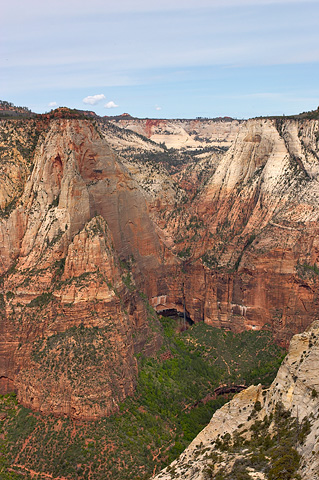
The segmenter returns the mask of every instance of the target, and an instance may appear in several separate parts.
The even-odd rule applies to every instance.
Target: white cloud
[[[111,101],[107,102],[105,105],[104,104],[105,108],[111,109],[109,108],[116,108],[120,105],[115,104],[113,101]]]
[[[158,112],[160,109],[161,111],[162,107],[156,105],[155,108]]]
[[[57,102],[53,101],[49,103],[48,106],[51,107],[56,107],[57,106]]]
[[[83,103],[87,104],[94,105],[100,102],[106,98],[104,94],[95,94],[97,95],[89,96],[88,96],[83,99]]]

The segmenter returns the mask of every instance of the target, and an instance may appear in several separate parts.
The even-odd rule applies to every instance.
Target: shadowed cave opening
[[[176,320],[176,323],[179,331],[183,331],[188,329],[190,326],[194,324],[194,322],[191,318],[187,310],[181,311],[177,309],[173,308],[165,308],[167,309],[162,309],[157,311],[158,314],[163,316],[164,317],[172,318],[172,319]]]

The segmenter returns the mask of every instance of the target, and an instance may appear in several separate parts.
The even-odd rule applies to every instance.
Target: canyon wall
[[[124,129],[133,131],[159,144],[165,144],[167,148],[184,149],[202,148],[209,146],[220,146],[229,147],[235,139],[240,126],[243,121],[239,120],[235,120],[228,117],[212,119],[199,118],[190,120],[184,119],[138,119],[123,115],[115,120],[109,120]]]
[[[102,127],[87,119],[46,118],[42,120],[1,121],[1,155],[0,290],[0,383],[1,393],[16,390],[20,401],[33,409],[81,418],[97,418],[117,410],[119,402],[134,391],[137,373],[136,353],[153,355],[162,343],[161,326],[151,304],[159,313],[168,310],[185,311],[191,320],[235,331],[266,328],[271,329],[277,342],[287,345],[292,335],[303,330],[318,314],[318,184],[319,162],[318,154],[319,124],[316,120],[255,119],[244,122],[210,122],[220,137],[229,139],[230,148],[212,153],[205,151],[204,162],[199,157],[201,149],[188,164],[184,162],[178,177],[159,162],[144,157],[145,152],[164,152],[163,147],[127,130]],[[180,121],[185,131],[195,132],[197,123],[203,130],[205,121]],[[194,187],[187,189],[181,179],[191,179]],[[129,151],[130,143],[135,152],[134,159]],[[165,151],[167,163],[171,152]]]
[[[1,343],[0,374],[2,393],[15,389],[22,404],[41,411],[59,414],[70,414],[79,418],[93,418],[110,413],[118,408],[118,402],[133,392],[137,372],[136,353],[153,354],[161,344],[160,326],[154,315],[147,310],[147,303],[140,287],[148,276],[165,283],[164,268],[173,268],[179,262],[164,247],[148,214],[147,205],[138,185],[91,123],[86,121],[56,119],[51,121],[41,142],[37,144],[29,177],[25,181],[22,194],[14,210],[2,219],[0,226],[1,283]]]
[[[318,121],[307,121],[255,119],[242,125],[235,142],[222,158],[213,175],[193,202],[187,219],[178,224],[179,234],[178,252],[184,259],[186,307],[194,321],[202,321],[228,329],[261,328],[266,324],[273,329],[276,339],[287,345],[292,333],[303,330],[318,314],[318,203],[319,195],[318,172]]]

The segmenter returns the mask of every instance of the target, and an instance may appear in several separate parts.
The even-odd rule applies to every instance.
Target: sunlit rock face
[[[237,138],[218,164],[215,172],[194,201],[190,215],[196,215],[197,229],[191,224],[188,232],[197,236],[196,241],[181,244],[190,246],[190,256],[185,263],[188,274],[185,284],[189,291],[185,296],[188,302],[187,309],[196,321],[201,319],[213,325],[231,329],[261,328],[266,324],[272,327],[278,340],[287,344],[292,333],[303,330],[318,314],[318,213],[318,121],[280,121],[262,119],[249,121],[241,125]],[[201,259],[204,269],[199,268],[199,262],[193,259]]]
[[[138,185],[90,122],[74,120],[53,120],[35,151],[32,171],[23,186],[23,192],[13,212],[1,222],[1,268],[3,276],[2,314],[1,383],[3,393],[13,388],[18,391],[18,398],[26,405],[41,411],[59,414],[70,414],[79,418],[96,418],[116,410],[120,401],[133,392],[138,370],[134,354],[141,350],[150,355],[162,343],[158,325],[151,327],[143,296],[139,295],[142,280],[147,274],[151,289],[161,277],[164,264],[173,265],[178,263],[172,255],[164,252],[164,247],[148,214],[148,207]],[[76,358],[75,351],[87,349],[93,351],[91,359]],[[79,372],[81,361],[90,371]]]

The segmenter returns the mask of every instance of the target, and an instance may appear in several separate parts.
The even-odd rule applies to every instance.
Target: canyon
[[[183,331],[191,324],[201,324],[235,334],[242,332],[269,332],[277,345],[287,348],[292,337],[306,330],[318,317],[319,241],[319,111],[294,117],[262,118],[236,121],[230,118],[183,120],[136,119],[128,115],[112,118],[62,108],[43,115],[30,115],[24,110],[0,119],[0,395],[16,393],[19,404],[35,412],[80,422],[96,421],[121,412],[122,401],[135,395],[139,372],[139,359],[163,355],[166,340],[160,315],[178,315],[174,330]],[[271,396],[263,398],[260,387],[252,387],[241,393],[229,408],[236,404],[261,402],[264,413]],[[271,390],[273,396],[282,397],[283,386]],[[162,478],[173,478],[170,473],[164,472]]]
[[[151,321],[147,305],[162,313],[167,310],[185,313],[192,322],[202,322],[231,331],[270,329],[276,341],[287,347],[292,335],[305,329],[318,316],[318,232],[319,164],[318,159],[319,123],[316,119],[279,119],[170,121],[120,120],[114,123],[103,119],[73,118],[71,113],[59,110],[50,115],[29,119],[1,120],[1,198],[2,216],[0,226],[1,322],[0,378],[2,394],[14,390],[22,404],[41,411],[93,419],[116,410],[120,400],[133,393],[137,371],[135,355],[140,352],[151,354],[157,351],[162,341],[159,323],[155,315]],[[79,367],[72,351],[78,341],[96,353],[102,345],[107,354],[98,353],[104,370],[116,365],[116,371],[96,389],[76,373]],[[182,131],[193,132],[197,126],[199,135],[206,135],[204,153],[196,150],[191,160],[184,156],[184,139],[173,152],[161,142],[177,145]],[[67,360],[75,378],[66,378],[59,365]],[[82,337],[76,341],[69,330],[82,327]],[[88,359],[92,375],[99,375],[96,365]],[[50,363],[55,365],[55,374],[46,375]],[[167,167],[170,157],[174,159],[172,170]],[[88,334],[98,328],[98,338]],[[217,139],[228,148],[216,147]],[[208,142],[215,144],[207,152]],[[184,181],[188,176],[192,187]]]

